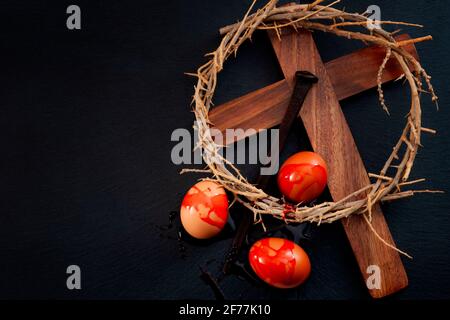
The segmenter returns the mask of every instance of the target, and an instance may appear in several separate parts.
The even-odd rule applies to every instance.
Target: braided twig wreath
[[[434,130],[422,127],[420,93],[425,92],[430,94],[433,102],[437,103],[437,97],[431,84],[431,78],[416,59],[400,46],[407,44],[433,39],[429,36],[410,40],[399,43],[394,40],[393,34],[382,29],[369,29],[367,16],[363,14],[349,13],[333,8],[339,0],[325,6],[319,5],[324,0],[317,0],[311,4],[294,4],[282,7],[276,7],[277,0],[269,0],[265,6],[250,15],[255,0],[241,22],[221,29],[223,37],[219,46],[215,51],[208,54],[209,61],[200,67],[195,75],[198,79],[193,98],[194,108],[199,138],[198,146],[203,149],[203,158],[208,168],[204,170],[187,169],[182,171],[206,172],[212,174],[213,178],[233,194],[235,199],[254,213],[255,223],[260,222],[262,215],[267,214],[283,220],[287,223],[292,222],[330,223],[354,214],[363,214],[371,229],[384,244],[402,253],[407,255],[382,239],[371,226],[371,208],[375,203],[409,197],[419,192],[436,192],[429,190],[401,190],[425,179],[410,181],[409,177],[421,142],[421,132],[435,133]],[[349,195],[338,202],[327,202],[312,206],[298,205],[292,206],[280,199],[267,194],[247,181],[237,168],[220,154],[221,146],[215,143],[210,133],[208,114],[217,82],[217,75],[223,68],[224,61],[231,55],[235,54],[242,43],[250,38],[256,29],[274,29],[279,35],[279,29],[288,27],[317,30],[334,34],[338,36],[362,41],[367,44],[374,44],[386,48],[386,56],[378,72],[378,89],[380,102],[384,110],[388,112],[381,85],[381,77],[387,62],[393,55],[402,67],[405,79],[409,83],[411,94],[411,106],[406,118],[406,125],[398,141],[379,174],[369,174],[373,181],[370,185]],[[360,26],[363,31],[359,32],[344,30],[349,26]],[[416,25],[389,21],[379,21],[381,25],[385,24]],[[396,168],[389,177],[388,170],[392,167]],[[423,90],[423,80],[428,90]]]

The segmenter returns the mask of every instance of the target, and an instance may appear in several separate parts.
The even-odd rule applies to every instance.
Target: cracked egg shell
[[[199,239],[207,239],[219,234],[226,224],[228,216],[228,199],[226,194],[224,188],[217,183],[210,181],[201,181],[193,186],[186,194],[183,199],[180,212],[182,225],[186,231],[193,237]]]
[[[307,279],[311,271],[311,267],[309,258],[305,251],[298,245],[290,240],[279,238],[265,238],[254,243],[249,252],[249,262],[251,267],[258,277],[268,284],[275,287],[285,289],[297,287]]]

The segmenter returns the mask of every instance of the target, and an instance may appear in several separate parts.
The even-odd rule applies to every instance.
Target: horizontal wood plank
[[[328,167],[328,186],[334,201],[338,201],[349,194],[370,184],[369,178],[344,115],[340,107],[334,86],[321,59],[310,31],[301,30],[298,34],[291,34],[283,35],[283,41],[280,42],[274,33],[270,33],[271,40],[284,74],[288,79],[292,74],[293,70],[306,70],[311,72],[319,78],[318,84],[313,87],[305,101],[300,114],[313,148],[317,152],[325,159]],[[407,286],[408,282],[407,276],[398,253],[382,243],[370,229],[363,216],[357,215],[342,221],[346,233],[354,253],[362,275],[365,282],[370,274],[367,273],[368,267],[374,265],[379,267],[381,271],[381,287],[377,289],[370,289],[369,293],[375,298],[380,298],[391,294]],[[390,244],[394,243],[380,206],[376,205],[373,209],[372,216],[372,225],[379,235]],[[336,62],[333,70],[339,70],[343,74],[352,72],[344,72],[349,66],[341,65]],[[369,83],[361,79],[362,88]]]

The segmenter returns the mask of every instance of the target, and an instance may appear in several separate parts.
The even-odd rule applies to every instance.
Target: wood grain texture
[[[370,183],[367,173],[341,108],[332,83],[323,64],[310,32],[302,30],[299,34],[290,33],[283,35],[283,41],[279,41],[276,35],[271,32],[270,37],[282,69],[287,79],[291,78],[294,70],[306,70],[312,72],[319,78],[319,82],[310,92],[300,113],[303,122],[314,150],[323,156],[327,163],[329,170],[328,185],[333,199],[337,201]],[[368,290],[373,298],[379,298],[389,295],[407,286],[408,282],[407,276],[398,253],[384,245],[372,232],[362,216],[353,216],[343,221],[344,228],[353,250],[361,272],[365,280],[368,278],[367,267],[374,264],[381,268],[381,289]],[[394,243],[380,207],[374,206],[372,216],[372,225],[382,238],[394,245]]]
[[[289,99],[292,93],[291,85],[292,73],[296,70],[289,70],[287,80],[285,79],[216,107],[212,109],[209,115],[211,121],[215,127],[222,131],[228,128],[254,129],[259,130],[270,128],[279,124],[287,107]],[[325,66],[338,99],[341,100],[377,86],[376,80],[378,70],[385,56],[384,48],[372,46],[357,51],[326,63]],[[383,83],[397,79],[403,72],[395,59],[391,59],[388,63],[382,77]],[[414,45],[409,45],[404,48],[418,59]],[[241,139],[251,134],[250,131],[229,142],[230,143]],[[404,34],[397,37],[398,41],[409,39],[408,35]]]

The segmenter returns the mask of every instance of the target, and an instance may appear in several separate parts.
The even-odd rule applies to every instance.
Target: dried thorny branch
[[[431,35],[402,42],[396,42],[392,34],[381,28],[370,28],[367,15],[347,12],[332,7],[338,0],[328,5],[320,5],[324,0],[318,0],[310,4],[295,4],[276,8],[277,0],[270,0],[262,8],[250,14],[256,0],[240,22],[220,29],[223,37],[219,46],[215,51],[208,54],[209,61],[200,67],[195,74],[198,79],[193,97],[194,111],[197,122],[199,138],[198,146],[203,149],[203,158],[208,167],[206,171],[212,174],[213,178],[234,194],[235,200],[251,210],[258,221],[262,215],[270,215],[290,223],[310,222],[315,223],[331,223],[354,214],[364,214],[367,222],[377,237],[387,245],[405,255],[392,244],[388,243],[379,236],[371,224],[372,207],[379,202],[395,200],[410,197],[419,192],[437,192],[430,190],[402,190],[402,188],[424,180],[408,181],[421,141],[421,132],[436,133],[431,129],[423,128],[420,95],[424,81],[433,102],[437,102],[437,97],[431,84],[431,78],[413,56],[403,49],[402,45],[431,40]],[[391,57],[398,61],[403,70],[404,76],[410,87],[411,102],[410,109],[406,117],[406,125],[398,141],[380,172],[369,176],[374,180],[371,184],[336,202],[327,202],[312,206],[299,205],[292,207],[284,201],[268,194],[251,184],[234,165],[222,156],[220,152],[221,146],[216,144],[210,134],[208,113],[212,105],[212,98],[216,88],[218,74],[223,68],[223,64],[230,55],[235,55],[241,44],[250,38],[257,29],[274,29],[278,35],[283,28],[318,30],[349,39],[359,40],[365,43],[381,46],[386,49],[386,57],[380,67],[377,78],[380,104],[388,112],[381,86],[383,70]],[[387,24],[395,24],[421,27],[413,24],[388,21],[379,21],[380,25]],[[395,168],[394,174],[388,175],[389,168]],[[353,31],[357,26],[363,31]],[[352,26],[352,30],[344,29]]]

